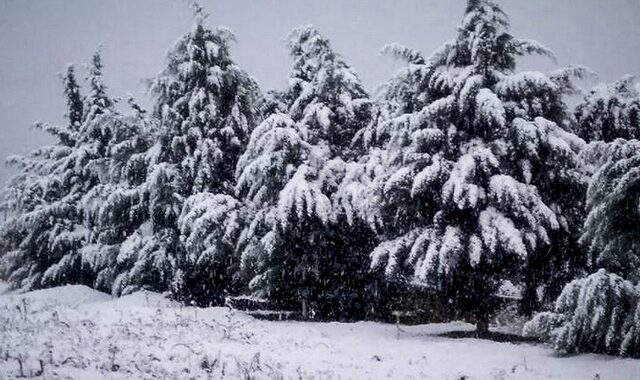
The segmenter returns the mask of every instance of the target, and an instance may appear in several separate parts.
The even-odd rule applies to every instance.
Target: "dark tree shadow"
[[[521,335],[497,332],[478,333],[475,331],[449,331],[436,336],[457,339],[466,339],[471,338],[488,340],[497,342],[518,343],[526,343],[535,344],[542,343],[539,339],[531,337],[525,337]]]

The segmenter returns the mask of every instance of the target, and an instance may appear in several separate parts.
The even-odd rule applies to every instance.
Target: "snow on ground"
[[[155,293],[142,292],[117,299],[83,286],[67,286],[19,295],[9,294],[0,295],[0,379],[11,379],[23,375],[47,378],[100,379],[150,378],[331,379],[581,379],[628,379],[640,379],[640,361],[593,355],[558,357],[550,349],[535,345],[503,343],[472,339],[453,339],[436,336],[447,331],[473,329],[469,324],[457,323],[397,327],[393,325],[367,322],[353,323],[316,323],[259,321],[242,313],[223,308],[205,308],[183,307]]]

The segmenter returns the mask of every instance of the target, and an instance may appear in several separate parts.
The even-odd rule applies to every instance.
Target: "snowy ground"
[[[18,295],[0,295],[0,379],[20,377],[20,361],[23,376],[41,376],[48,379],[59,378],[89,379],[160,378],[269,379],[273,378],[364,379],[392,378],[399,379],[595,379],[640,379],[640,362],[593,355],[560,358],[547,348],[525,344],[498,343],[473,339],[452,339],[435,336],[446,331],[472,329],[469,325],[458,323],[404,327],[401,332],[395,325],[364,322],[351,324],[337,323],[270,322],[256,320],[242,313],[220,308],[204,309],[180,306],[155,293],[140,293],[117,299],[82,286],[68,286]]]

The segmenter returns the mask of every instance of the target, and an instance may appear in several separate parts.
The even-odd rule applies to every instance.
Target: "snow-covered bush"
[[[640,341],[638,319],[638,309],[640,305],[640,289],[621,277],[602,269],[586,278],[575,280],[566,285],[556,303],[553,311],[538,314],[524,326],[524,335],[538,338],[553,344],[556,350],[565,353],[593,352],[636,357],[640,356]]]

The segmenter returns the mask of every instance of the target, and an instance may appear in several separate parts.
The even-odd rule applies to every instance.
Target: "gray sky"
[[[0,0],[0,156],[24,153],[47,141],[46,136],[29,128],[34,121],[61,122],[64,111],[61,84],[55,73],[61,73],[68,63],[86,63],[98,44],[102,44],[105,67],[105,80],[113,95],[123,95],[130,92],[139,98],[144,97],[143,79],[150,78],[162,68],[166,51],[178,37],[191,27],[191,12],[183,0]],[[467,1],[459,0],[201,0],[210,13],[209,24],[230,26],[239,39],[232,51],[238,63],[255,77],[264,88],[283,87],[290,64],[283,42],[289,31],[297,25],[312,23],[332,40],[334,46],[356,70],[367,87],[372,89],[393,74],[398,65],[389,58],[379,56],[379,50],[386,43],[396,42],[420,49],[427,55],[453,36]],[[560,65],[571,63],[585,64],[597,72],[603,81],[611,81],[627,73],[640,74],[640,0],[501,0],[501,4],[510,16],[514,34],[519,37],[537,39],[555,51]],[[539,58],[525,61],[522,68],[553,69],[555,65]],[[10,172],[3,165],[0,169],[0,184],[5,181]]]

